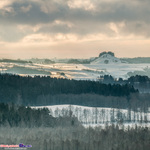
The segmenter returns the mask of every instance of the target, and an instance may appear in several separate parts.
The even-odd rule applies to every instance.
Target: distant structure
[[[100,57],[106,54],[108,54],[114,57],[115,57],[115,54],[113,52],[109,51],[107,52],[105,51],[101,53],[100,52],[99,57]]]

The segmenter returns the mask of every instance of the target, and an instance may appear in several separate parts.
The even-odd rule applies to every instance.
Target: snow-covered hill
[[[47,106],[31,107],[35,109],[46,107],[50,110],[50,115],[55,116],[53,117],[65,116],[69,116],[70,114],[73,116],[77,117],[80,122],[82,122],[82,124],[86,126],[88,125],[92,126],[103,125],[107,123],[109,124],[114,123],[131,124],[137,124],[141,125],[147,123],[146,125],[150,126],[150,124],[146,122],[150,122],[150,109],[148,113],[141,112],[139,108],[137,112],[135,112],[130,110],[124,109],[103,108],[101,107],[89,107],[74,105],[56,105],[52,106]]]
[[[81,80],[97,80],[100,76],[107,75],[111,75],[115,78],[121,78],[126,79],[130,77],[130,76],[141,75],[145,75],[150,77],[150,63],[132,64],[128,63],[122,59],[115,57],[115,54],[112,52],[101,52],[98,58],[91,59],[91,63],[89,64],[79,64],[79,62],[82,62],[82,58],[77,64],[72,64],[64,63],[43,64],[36,61],[32,60],[33,62],[28,61],[24,63],[20,63],[20,61],[13,61],[9,62],[7,61],[1,60],[0,65],[0,73],[7,73],[18,74],[24,76],[29,76],[27,75],[33,76],[37,75],[44,76],[49,76],[59,78],[63,78]]]
[[[126,63],[128,62],[122,61],[118,58],[109,54],[103,54],[103,55],[99,57],[95,60],[90,63],[93,64],[115,64]]]
[[[128,74],[134,73],[134,75],[139,74],[144,75],[148,75],[150,78],[150,64],[136,64],[120,63],[120,59],[117,58],[109,57],[112,58],[110,62],[114,62],[108,64],[102,63],[101,64],[99,60],[104,61],[104,58],[98,58],[97,62],[93,60],[93,63],[89,64],[59,64],[61,63],[53,64],[46,64],[48,65],[31,63],[27,64],[7,63],[0,62],[0,73],[9,73],[22,75],[27,76],[29,75],[32,76],[38,75],[43,76],[49,76],[59,78],[63,78],[81,80],[97,80],[98,77],[102,75],[111,75],[115,78],[121,78],[125,79],[131,76]],[[115,63],[114,64],[115,59],[119,61]]]

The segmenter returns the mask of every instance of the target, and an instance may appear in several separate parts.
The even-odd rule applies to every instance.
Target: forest
[[[133,84],[126,83],[122,84],[116,83],[112,84],[108,83],[102,83],[99,81],[81,81],[44,77],[37,76],[33,77],[28,76],[26,77],[22,77],[17,75],[1,74],[0,79],[0,140],[2,144],[18,144],[22,143],[26,145],[32,145],[31,150],[105,150],[149,150],[150,144],[150,131],[146,123],[150,123],[147,116],[148,109],[150,105],[150,101],[149,100],[150,94],[142,94],[132,86]],[[53,116],[51,110],[44,108],[38,108],[34,109],[29,106],[56,105],[58,104],[76,104],[86,106],[91,106],[95,107],[92,111],[83,110],[84,115],[82,116],[83,120],[79,120],[73,113],[72,109],[60,111],[64,114],[60,115],[58,110],[53,112],[59,116]],[[84,124],[89,124],[88,120],[91,115],[92,117],[92,123],[103,123],[104,126],[100,126],[93,128],[89,126],[85,127]],[[136,125],[134,128],[130,126],[124,126],[124,123],[134,123],[145,123],[145,127],[140,127]],[[110,112],[110,118],[106,117],[106,111],[102,108],[100,111],[97,107],[108,107],[112,109]],[[121,111],[122,108],[127,110],[127,117]],[[115,111],[114,107],[118,109],[116,113],[117,117],[115,119]],[[134,82],[134,77],[130,79],[130,83]],[[81,110],[78,110],[74,113],[80,114]],[[132,111],[134,112],[132,121]],[[111,125],[107,124],[111,121]],[[120,79],[120,81],[124,81]]]
[[[22,143],[26,145],[31,145],[31,150],[91,150],[149,150],[150,144],[150,131],[148,127],[140,127],[136,125],[134,128],[130,126],[126,127],[121,123],[116,124],[108,125],[106,122],[105,126],[99,126],[94,128],[90,127],[85,127],[76,119],[78,118],[73,117],[71,110],[66,113],[69,115],[60,116],[56,117],[52,117],[49,110],[45,108],[41,109],[31,109],[30,107],[20,106],[13,104],[8,104],[0,103],[0,138],[1,144],[10,145],[14,144],[14,145]]]
[[[58,128],[24,128],[14,128],[16,127],[11,128],[1,127],[0,130],[0,139],[1,143],[6,144],[19,144],[20,142],[26,145],[32,145],[32,146],[31,150],[149,150],[150,144],[150,131],[147,127],[145,128],[139,127],[135,127],[135,129],[129,127],[125,130],[123,126],[120,130],[118,125],[107,126],[107,124],[105,129],[98,127],[94,129],[90,127],[89,128],[85,128],[81,126],[76,127]]]
[[[78,120],[74,117],[70,115],[58,117],[53,117],[50,115],[50,111],[46,108],[38,109],[33,109],[30,107],[20,106],[13,104],[8,104],[0,103],[0,127],[21,127],[25,128],[44,127],[57,127],[62,126],[60,127],[66,126],[64,127],[75,126],[79,126],[80,124]],[[71,112],[67,113],[70,114],[71,114]]]
[[[127,84],[133,86],[136,90],[137,88],[139,92],[142,93],[150,93],[150,80],[149,76],[143,75],[137,75],[133,76],[133,75],[131,76],[127,79],[123,79],[121,78],[117,79],[110,75],[103,75],[105,76],[100,76],[98,79],[98,80],[100,83],[109,84],[119,84],[123,85]],[[133,72],[130,74],[134,74]]]
[[[18,75],[4,74],[0,74],[0,102],[8,103],[9,102],[13,102],[18,104],[31,105],[39,105],[52,104],[52,103],[51,99],[45,100],[47,98],[53,96],[59,96],[63,94],[66,95],[72,94],[75,95],[87,94],[96,95],[110,96],[121,97],[129,97],[131,93],[132,94],[134,93],[138,93],[138,89],[137,91],[132,85],[126,84],[122,85],[118,84],[107,84],[101,83],[98,81],[79,81],[75,80],[63,79],[52,78],[48,76],[42,76],[44,77],[37,76],[33,77],[29,76],[25,77],[22,77]],[[66,100],[65,103],[67,103],[77,103],[74,98],[68,102]],[[59,99],[60,103],[64,103],[61,99]],[[58,103],[56,99],[56,104]],[[86,105],[86,101],[85,99],[85,103]]]
[[[150,83],[150,78],[148,76],[144,76],[138,75],[132,76],[127,79],[123,79],[121,78],[117,79],[110,75],[103,75],[105,76],[100,76],[98,79],[98,81],[102,82],[100,83],[111,84],[122,84],[120,85],[124,84],[128,84],[133,85],[137,84],[137,83],[141,85],[141,84],[145,84]]]

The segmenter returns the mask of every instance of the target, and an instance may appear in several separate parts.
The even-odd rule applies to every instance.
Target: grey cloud
[[[114,36],[114,31],[113,31],[108,27],[110,26],[105,26],[107,25],[102,23],[100,24],[95,24],[88,22],[87,23],[79,22],[76,23],[74,22],[73,26],[69,27],[68,25],[64,24],[58,24],[50,26],[43,26],[37,30],[37,33],[51,34],[58,33],[63,33],[65,34],[70,33],[77,34],[81,36],[86,36],[88,34],[98,34],[96,33],[106,34],[110,36]]]
[[[149,6],[148,7],[146,2],[148,2],[149,1],[145,0],[145,3],[141,3],[140,1],[136,0],[139,3],[134,3],[130,1],[116,1],[109,3],[103,1],[101,4],[99,1],[95,1],[96,10],[95,12],[91,11],[85,11],[87,10],[76,8],[78,9],[73,9],[69,8],[66,2],[60,3],[56,3],[55,1],[51,2],[52,1],[48,2],[46,1],[39,3],[40,1],[38,3],[34,3],[37,1],[25,1],[22,3],[16,3],[18,2],[13,3],[11,7],[13,8],[16,13],[16,14],[13,18],[13,20],[9,20],[12,22],[32,24],[44,23],[52,21],[57,19],[75,21],[81,20],[84,21],[90,21],[107,22],[114,21],[114,22],[118,21],[127,20],[131,21],[134,20],[143,20],[145,21],[150,20],[149,15],[150,11]],[[20,8],[30,6],[28,5],[32,5],[32,7],[28,13],[20,12]],[[5,16],[3,19],[7,20],[10,19],[10,16]],[[47,12],[45,9],[45,12],[40,8],[45,7],[46,10],[47,8]]]
[[[128,33],[133,33],[134,34],[143,36],[147,38],[149,38],[150,36],[150,32],[149,28],[150,24],[148,24],[144,22],[140,22],[136,21],[138,22],[126,22],[125,25],[122,29],[122,33],[125,35],[130,34]]]
[[[125,26],[122,28],[120,30],[122,34],[130,34],[130,33],[142,35],[149,37],[150,35],[149,31],[148,26],[150,26],[150,16],[149,18],[150,10],[150,0],[145,0],[141,1],[141,0],[132,1],[126,0],[127,1],[121,0],[108,1],[94,0],[90,2],[95,6],[95,10],[91,10],[89,11],[82,8],[71,8],[67,5],[68,1],[59,0],[55,0],[51,1],[47,0],[42,1],[42,0],[30,0],[25,1],[16,1],[7,7],[11,7],[14,13],[7,12],[7,14],[3,13],[4,10],[0,9],[0,24],[4,26],[5,25],[14,25],[18,24],[29,25],[34,26],[40,24],[51,24],[56,20],[60,20],[64,22],[70,22],[74,25],[72,28],[62,24],[58,25],[42,26],[36,33],[59,33],[57,32],[66,33],[75,33],[83,36],[87,34],[98,33],[104,33],[108,35],[114,36],[113,32],[107,25],[112,22],[117,24],[121,22],[125,22]],[[30,9],[25,9],[28,11],[22,11],[22,8],[28,8],[30,5]]]
[[[4,25],[6,26],[0,26],[0,38],[5,41],[11,42],[15,42],[19,40],[25,36],[26,35],[30,33],[28,32],[26,33],[22,32],[19,30],[18,29],[16,26],[12,25],[6,25],[8,26]]]

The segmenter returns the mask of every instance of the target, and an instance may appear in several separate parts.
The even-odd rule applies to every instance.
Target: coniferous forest
[[[0,103],[0,126],[3,127],[22,127],[26,128],[43,127],[53,127],[66,126],[64,127],[71,126],[76,126],[80,125],[79,121],[74,117],[66,116],[56,117],[58,118],[53,117],[50,115],[50,111],[46,108],[40,109],[32,109],[31,107],[19,106],[12,104],[8,104]]]
[[[0,139],[1,143],[6,144],[14,144],[18,143],[29,144],[33,147],[28,149],[35,150],[89,150],[149,150],[150,144],[150,131],[148,128],[136,127],[135,129],[131,128],[126,129],[128,130],[121,129],[120,130],[118,126],[106,126],[105,130],[100,127],[94,128],[96,129],[91,128],[77,127],[69,127],[61,128],[63,127],[51,128],[14,128],[16,127],[11,128],[1,127],[0,130]]]
[[[32,150],[102,150],[149,150],[150,144],[150,131],[148,127],[144,127],[134,126],[134,128],[130,126],[124,126],[123,122],[125,121],[119,109],[128,109],[128,116],[131,120],[126,123],[132,123],[131,116],[131,110],[136,112],[140,109],[140,115],[146,115],[150,106],[149,94],[142,94],[135,88],[133,83],[136,77],[130,78],[130,83],[122,80],[123,84],[117,83],[103,83],[99,81],[80,81],[37,76],[33,77],[28,76],[26,77],[22,77],[17,75],[1,74],[0,77],[0,140],[2,144],[16,144],[23,143],[32,145]],[[119,121],[113,122],[109,125],[105,121],[104,126],[100,126],[95,128],[88,127],[84,127],[82,122],[79,121],[77,117],[74,116],[71,108],[67,113],[67,109],[62,111],[66,111],[63,116],[58,114],[57,117],[52,116],[52,112],[46,108],[42,108],[34,109],[29,106],[59,105],[58,104],[71,104],[95,107],[91,113],[95,113],[93,117],[95,116],[97,121],[98,114],[103,116],[102,111],[98,112],[97,107],[114,108],[118,108],[117,116]],[[148,123],[147,116],[144,116],[147,118],[141,118],[140,122]],[[84,112],[84,116],[87,118],[88,112]],[[112,114],[111,119],[115,118]],[[120,120],[121,115],[123,120]]]
[[[76,95],[87,94],[107,96],[126,97],[133,93],[138,93],[138,89],[137,91],[132,85],[126,84],[122,85],[118,84],[104,84],[99,82],[93,81],[82,81],[63,79],[52,78],[48,76],[49,77],[43,77],[37,76],[33,77],[27,76],[29,77],[22,77],[18,75],[2,74],[0,76],[0,102],[6,102],[4,103],[12,102],[17,103],[25,105],[49,105],[53,104],[54,105],[59,103],[60,104],[69,103],[81,105],[79,101],[72,100],[72,101],[61,100],[53,102],[54,101],[50,98],[47,101],[47,97],[50,97],[57,95],[67,95],[72,94]],[[86,100],[85,100],[85,104],[87,105]]]

